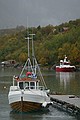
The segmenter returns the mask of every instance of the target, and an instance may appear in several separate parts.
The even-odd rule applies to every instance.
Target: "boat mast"
[[[42,79],[40,79],[42,83],[45,87],[47,90],[47,86],[42,75],[41,71],[36,59],[34,54],[34,50],[33,37],[35,34],[28,34],[32,36],[32,52],[33,64],[33,68],[35,75],[36,73],[36,66],[38,68],[39,74],[41,78]]]
[[[28,35],[32,36],[32,54],[33,66],[33,70],[35,67],[35,73],[36,75],[36,71],[35,60],[34,49],[33,40],[33,36],[35,36],[35,34],[30,34]]]
[[[29,70],[30,65],[33,72],[32,65],[30,59],[30,50],[29,45],[30,47],[29,40],[31,39],[33,39],[29,37],[25,38],[28,40],[28,61],[27,59],[28,67],[28,72]]]
[[[39,74],[41,79],[40,79],[42,83],[45,87],[47,90],[47,87],[43,77],[39,66],[35,57],[34,52],[33,38],[33,36],[36,34],[28,34],[32,36],[32,38],[29,37],[29,36],[26,38],[24,38],[28,40],[28,58],[23,68],[19,77],[21,77],[21,75],[22,75],[24,70],[27,64],[28,66],[28,72],[30,67],[32,71],[32,72],[36,74],[36,66],[38,68]],[[29,46],[30,46],[29,40],[32,39],[32,53],[33,61],[33,65],[31,64],[30,57],[30,51],[29,48],[30,50]]]
[[[28,63],[28,72],[31,65],[32,72],[33,71],[32,66],[30,59],[29,46],[29,40],[32,38],[28,37],[26,38],[24,38],[28,40],[28,58],[23,68],[19,77],[21,77],[26,66]]]

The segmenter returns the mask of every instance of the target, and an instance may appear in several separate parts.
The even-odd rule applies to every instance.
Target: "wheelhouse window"
[[[24,89],[24,87],[23,82],[19,82],[19,85],[20,89]]]
[[[35,82],[30,82],[30,89],[35,89]]]
[[[25,89],[29,89],[29,82],[25,82]]]

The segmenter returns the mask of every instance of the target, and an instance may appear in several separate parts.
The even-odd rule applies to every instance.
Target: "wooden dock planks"
[[[80,115],[80,97],[79,96],[71,95],[50,95],[51,99],[51,100],[53,103],[54,104],[60,108],[62,109],[65,108],[65,110],[70,112],[79,113]]]

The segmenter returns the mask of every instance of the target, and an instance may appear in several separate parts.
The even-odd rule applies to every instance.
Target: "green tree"
[[[21,52],[19,56],[19,61],[23,63],[24,62],[25,62],[27,58],[27,54],[22,52]]]

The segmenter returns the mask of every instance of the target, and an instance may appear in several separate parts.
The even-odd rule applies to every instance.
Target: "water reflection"
[[[48,114],[49,113],[42,112],[38,111],[40,112],[37,111],[36,112],[24,113],[15,113],[11,112],[10,114],[10,118],[13,120],[26,120],[27,117],[27,120],[42,120],[43,116]]]
[[[70,85],[70,81],[73,79],[75,79],[75,72],[56,72],[56,78],[60,80],[60,86],[61,86],[65,87],[63,88],[66,89],[66,87]]]
[[[43,112],[45,111],[42,112],[38,111],[40,112],[36,111],[38,112],[26,113],[20,113],[22,114],[18,113],[10,113],[10,120],[76,120],[75,117],[71,116],[68,114],[64,112],[59,110],[60,109],[55,108],[52,106],[51,105],[48,112]]]

